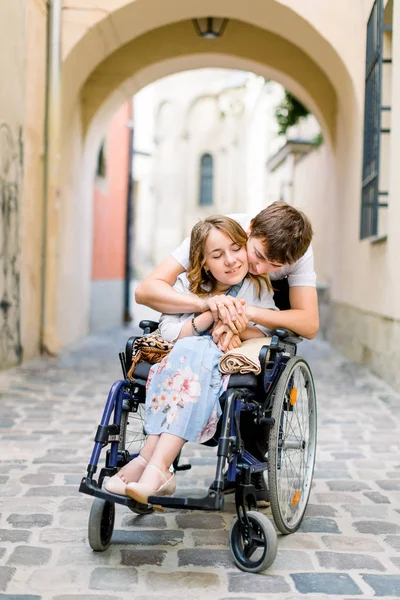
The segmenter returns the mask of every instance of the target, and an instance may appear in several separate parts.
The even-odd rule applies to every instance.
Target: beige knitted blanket
[[[242,374],[251,373],[259,374],[261,371],[261,367],[259,359],[259,354],[262,346],[270,344],[271,338],[269,337],[264,337],[262,338],[254,338],[244,341],[241,347],[226,352],[219,360],[219,370],[224,374],[233,374],[238,373]]]

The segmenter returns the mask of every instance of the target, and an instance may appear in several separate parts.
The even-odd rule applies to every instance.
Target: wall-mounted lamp
[[[198,35],[205,39],[214,39],[218,38],[222,36],[228,23],[228,19],[224,18],[208,17],[203,18],[193,19],[193,24]]]

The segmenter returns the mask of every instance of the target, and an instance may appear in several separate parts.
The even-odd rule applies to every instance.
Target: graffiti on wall
[[[5,123],[0,123],[0,368],[6,368],[19,363],[22,359],[22,353],[20,323],[20,252],[19,233],[20,183],[22,168],[22,128],[17,136],[13,134],[11,127]]]

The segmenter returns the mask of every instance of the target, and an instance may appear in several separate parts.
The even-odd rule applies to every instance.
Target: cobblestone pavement
[[[400,597],[400,396],[364,369],[349,362],[322,341],[305,342],[300,346],[301,354],[309,360],[315,377],[319,407],[319,442],[314,484],[306,516],[300,530],[292,536],[279,536],[278,556],[272,567],[262,575],[242,573],[232,563],[228,546],[228,533],[234,510],[232,500],[227,501],[224,513],[205,513],[167,510],[142,517],[136,516],[124,507],[118,506],[113,542],[105,553],[93,553],[87,544],[87,524],[91,499],[78,493],[78,485],[90,456],[93,436],[110,384],[120,376],[117,351],[122,348],[127,337],[126,330],[89,338],[56,359],[36,360],[0,375],[1,450],[0,473],[0,598],[72,600],[79,599],[114,600],[126,598],[164,600],[183,594],[187,600],[194,598],[250,600],[265,598],[296,599]],[[180,488],[203,490],[213,474],[215,450],[188,444],[185,454],[193,464],[192,470],[178,474]]]

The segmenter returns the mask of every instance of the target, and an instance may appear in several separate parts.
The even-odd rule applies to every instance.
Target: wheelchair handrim
[[[303,359],[297,357],[289,360],[276,389],[272,416],[276,419],[270,435],[268,456],[269,468],[269,482],[271,501],[271,507],[277,527],[283,533],[290,533],[295,531],[299,526],[304,515],[311,489],[315,458],[316,447],[317,417],[316,413],[315,390],[311,372],[307,364]]]

